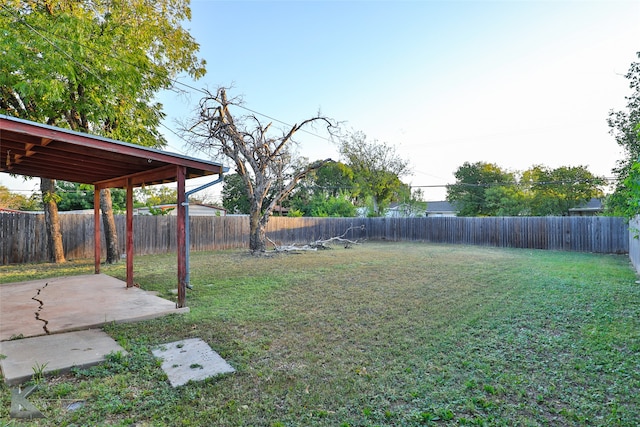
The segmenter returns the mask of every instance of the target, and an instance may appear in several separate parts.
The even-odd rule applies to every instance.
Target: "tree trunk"
[[[257,212],[252,212],[250,215],[250,235],[249,248],[251,253],[262,252],[266,252],[266,239],[265,226],[261,220],[261,216],[259,211]]]
[[[102,212],[102,216],[105,239],[106,247],[106,258],[105,262],[109,264],[113,264],[118,262],[120,258],[120,252],[118,246],[118,242],[117,231],[113,214],[111,194],[110,189],[102,189],[100,196],[100,208]]]
[[[43,203],[45,218],[49,256],[50,261],[56,263],[64,263],[65,259],[61,232],[56,199],[55,194],[55,180],[45,178],[41,178],[40,185],[43,199]]]

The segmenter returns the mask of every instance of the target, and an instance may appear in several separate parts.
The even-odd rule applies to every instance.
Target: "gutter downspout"
[[[186,287],[189,289],[193,289],[190,283],[190,250],[189,207],[189,199],[190,195],[203,190],[209,187],[218,183],[222,182],[224,178],[222,173],[220,173],[218,179],[211,182],[196,188],[185,193],[186,201],[182,204],[185,208],[185,215],[186,219],[185,223],[186,255]],[[224,168],[223,172],[227,172],[229,168]]]

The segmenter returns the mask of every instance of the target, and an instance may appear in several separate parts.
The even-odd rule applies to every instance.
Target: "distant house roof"
[[[386,217],[421,217],[428,216],[428,212],[425,208],[430,202],[409,203],[403,202],[395,202],[391,203],[384,213]]]
[[[215,216],[220,215],[225,216],[227,212],[225,208],[212,205],[196,203],[189,203],[189,217],[198,216]],[[175,204],[165,204],[154,206],[154,208],[164,211],[168,211],[168,215],[176,215],[177,213],[176,209],[177,205]],[[135,213],[138,215],[151,215],[149,207],[136,208]]]
[[[0,212],[11,213],[33,213],[35,212],[27,211],[22,211],[8,208],[4,207],[0,207]]]
[[[437,213],[457,213],[457,209],[448,201],[428,201],[427,204],[427,210],[426,208],[427,215]]]
[[[602,212],[604,209],[602,199],[598,198],[592,198],[586,203],[578,206],[574,208],[569,208],[569,215],[583,215],[596,214]]]

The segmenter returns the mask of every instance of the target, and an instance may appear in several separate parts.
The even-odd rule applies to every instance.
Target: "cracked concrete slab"
[[[98,364],[104,361],[107,354],[114,352],[127,352],[102,330],[87,330],[0,342],[0,351],[5,357],[0,360],[0,368],[7,384],[12,385],[29,381],[36,371],[45,375],[53,373],[63,373],[68,371],[73,367],[84,368]]]
[[[70,336],[72,345],[74,337],[65,333],[99,328],[108,323],[134,322],[189,311],[188,307],[177,309],[174,301],[170,301],[138,288],[127,288],[123,281],[103,274],[62,277],[7,284],[0,284],[0,354],[7,356],[6,349],[11,349],[12,355],[5,358],[0,357],[0,365],[5,381],[19,381],[23,378],[29,379],[33,372],[33,366],[42,366],[42,356],[49,356],[53,348],[58,345],[62,346]],[[84,361],[75,359],[79,350],[68,350],[72,353],[65,353],[56,359],[60,364],[52,362],[47,367],[55,370],[62,371]],[[6,370],[19,365],[21,370],[19,374],[9,373],[9,379]],[[31,339],[48,344],[42,346],[31,347]],[[103,356],[111,351],[111,346],[100,351]],[[100,363],[97,361],[91,360],[85,363]],[[93,344],[83,348],[95,348]]]
[[[176,313],[189,312],[188,308],[176,309],[175,302],[161,298],[136,287],[126,288],[124,281],[102,274],[63,277],[0,285],[0,342],[17,337],[27,337],[99,327],[108,323],[134,322]]]
[[[35,281],[5,284],[0,285],[0,341],[20,336],[25,337],[40,335],[44,333],[42,323],[35,318],[35,313],[39,306],[39,304],[31,298],[37,294],[39,289],[46,285],[47,280],[35,280]]]

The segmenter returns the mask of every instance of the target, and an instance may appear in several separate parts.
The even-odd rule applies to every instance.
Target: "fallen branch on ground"
[[[276,252],[297,251],[315,251],[319,249],[331,249],[330,244],[337,242],[342,243],[346,249],[354,245],[360,243],[360,241],[345,238],[349,231],[356,229],[364,230],[366,226],[363,225],[359,226],[350,226],[342,235],[329,238],[330,239],[322,239],[300,246],[295,244],[289,245],[278,245],[267,237],[267,240],[273,245]]]

